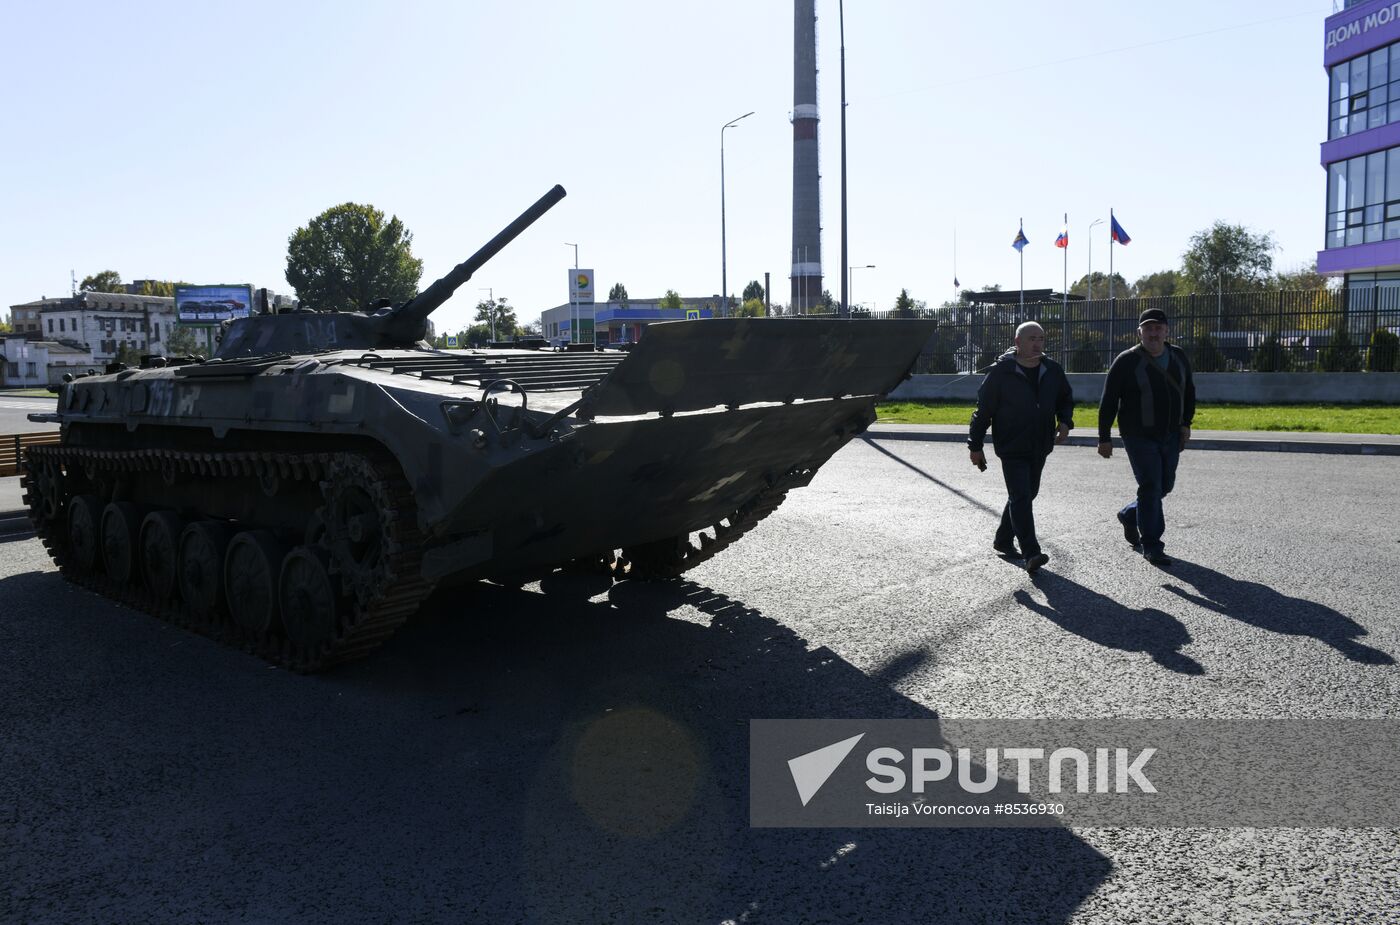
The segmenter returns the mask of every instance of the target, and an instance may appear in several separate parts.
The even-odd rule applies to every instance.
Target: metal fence
[[[1015,328],[1027,319],[1040,323],[1046,332],[1046,353],[1072,372],[1103,372],[1117,354],[1137,343],[1136,328],[1142,310],[1161,308],[1170,320],[1170,341],[1187,351],[1197,371],[1396,371],[1400,330],[1400,288],[1357,290],[1268,291],[1104,300],[1015,304],[967,304],[927,310],[919,314],[937,318],[941,323],[921,354],[916,373],[964,373],[984,368],[1012,345]],[[893,313],[856,313],[856,317],[893,317]]]

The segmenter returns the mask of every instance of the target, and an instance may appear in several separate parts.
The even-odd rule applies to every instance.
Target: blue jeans
[[[1123,437],[1123,441],[1138,487],[1136,499],[1120,510],[1120,517],[1135,516],[1144,554],[1162,553],[1164,546],[1162,538],[1165,530],[1162,499],[1173,490],[1180,451],[1180,435],[1174,434],[1164,439],[1149,437]]]
[[[1038,493],[1046,456],[1000,458],[1005,483],[1008,491],[1008,498],[995,539],[997,545],[1009,545],[1013,537],[1018,541],[1022,555],[1028,558],[1042,552],[1036,536],[1032,504]]]

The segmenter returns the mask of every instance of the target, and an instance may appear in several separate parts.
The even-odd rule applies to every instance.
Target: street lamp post
[[[847,283],[848,295],[851,301],[847,307],[848,311],[848,317],[850,317],[850,313],[856,306],[853,293],[853,274],[855,269],[876,268],[875,265],[865,265],[861,266],[852,266],[847,269]]]
[[[1093,228],[1098,225],[1104,223],[1101,218],[1091,223],[1086,234],[1088,245],[1088,275],[1086,276],[1087,292],[1086,301],[1092,301],[1092,246]]]
[[[571,310],[570,325],[570,337],[569,344],[578,343],[578,321],[576,317],[578,313],[575,295],[577,285],[576,272],[575,279],[571,280],[570,287],[570,306]],[[564,242],[566,246],[574,247],[575,262],[573,269],[578,270],[578,243]]]
[[[721,220],[722,242],[722,274],[721,311],[722,317],[728,317],[727,264],[727,250],[725,204],[724,151],[724,132],[743,119],[753,114],[753,110],[726,123],[721,129]]]

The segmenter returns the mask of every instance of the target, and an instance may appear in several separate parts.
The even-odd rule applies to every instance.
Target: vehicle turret
[[[371,312],[321,311],[302,310],[276,315],[256,315],[230,322],[214,358],[218,361],[279,354],[300,354],[328,350],[376,350],[414,347],[426,337],[427,318],[482,266],[567,194],[562,185],[556,185],[474,254],[406,302],[396,306],[381,306]]]

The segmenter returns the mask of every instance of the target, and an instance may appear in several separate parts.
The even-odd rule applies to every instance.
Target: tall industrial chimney
[[[820,238],[820,179],[819,170],[815,0],[795,0],[794,108],[792,114],[793,136],[793,219],[791,291],[791,311],[805,314],[820,304],[822,289]]]

